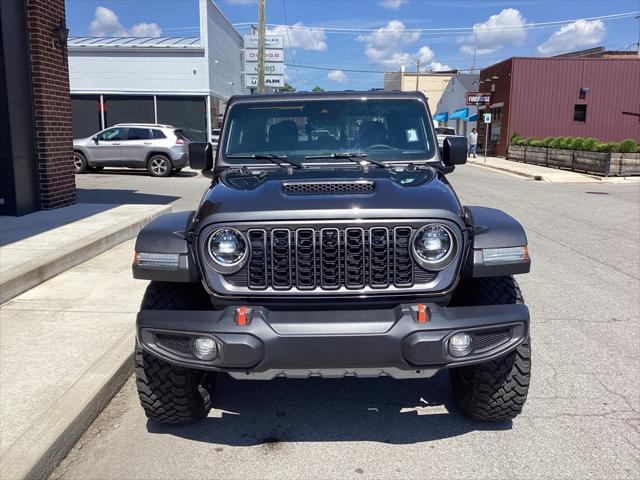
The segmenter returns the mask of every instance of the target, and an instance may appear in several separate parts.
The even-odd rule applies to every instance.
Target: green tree
[[[281,88],[281,91],[284,92],[288,92],[292,93],[296,91],[296,88],[289,84],[290,83],[285,82],[285,84],[283,88]]]
[[[312,92],[323,92],[326,91],[322,88],[318,86],[315,86],[312,90]]]

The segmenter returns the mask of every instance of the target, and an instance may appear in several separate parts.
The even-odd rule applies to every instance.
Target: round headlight
[[[448,228],[442,225],[435,224],[425,226],[416,233],[413,242],[413,251],[415,260],[424,268],[434,270],[442,269],[448,265],[454,256],[455,248],[455,238]]]
[[[216,230],[209,236],[208,245],[209,254],[215,265],[214,268],[221,273],[233,273],[239,270],[243,266],[248,254],[248,250],[247,243],[240,232],[232,228],[225,227]]]

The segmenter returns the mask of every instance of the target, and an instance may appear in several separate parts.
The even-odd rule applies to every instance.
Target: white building
[[[71,37],[68,42],[69,68],[74,137],[84,137],[116,123],[129,122],[158,123],[169,124],[201,131],[203,138],[217,127],[226,102],[231,95],[245,93],[242,82],[242,60],[243,38],[212,0],[199,0],[199,37],[136,38],[132,37]]]
[[[466,135],[470,132],[471,128],[476,127],[477,117],[477,108],[474,106],[466,106],[466,100],[467,92],[478,91],[479,74],[468,74],[458,73],[453,75],[447,84],[438,102],[433,118],[437,121],[439,126],[445,126],[455,128],[459,135]]]

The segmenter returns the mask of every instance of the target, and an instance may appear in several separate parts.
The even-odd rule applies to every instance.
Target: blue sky
[[[610,49],[632,49],[638,41],[639,20],[633,18],[603,19],[587,19],[640,10],[640,0],[521,0],[517,1],[475,0],[267,0],[266,18],[272,32],[285,34],[285,62],[314,68],[287,66],[287,80],[299,89],[308,90],[317,85],[327,89],[366,89],[382,86],[383,71],[397,70],[405,63],[408,71],[415,71],[414,61],[419,57],[425,70],[438,70],[446,68],[470,69],[473,63],[473,27],[477,28],[476,66],[486,66],[514,55],[550,55],[583,48],[603,45]],[[67,0],[67,22],[72,35],[194,36],[198,34],[198,1],[193,0]],[[256,0],[218,0],[217,3],[232,23],[256,22],[257,14]],[[237,27],[241,33],[246,33],[249,27]],[[287,33],[284,24],[295,25]],[[546,22],[561,22],[550,25],[538,25]]]

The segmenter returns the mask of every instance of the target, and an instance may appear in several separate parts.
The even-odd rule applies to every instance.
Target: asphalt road
[[[361,380],[279,380],[268,382],[235,381],[227,377],[220,380],[214,410],[206,420],[192,426],[166,427],[147,422],[138,404],[133,382],[129,381],[53,475],[55,479],[202,478],[640,478],[640,184],[554,184],[526,180],[474,166],[460,167],[451,177],[463,202],[505,209],[521,221],[528,233],[533,263],[532,273],[518,278],[532,314],[533,379],[525,412],[511,423],[485,424],[468,421],[453,405],[446,371],[427,381]],[[170,200],[182,208],[197,203],[205,179],[182,177],[159,180],[127,175],[87,175],[79,178],[80,196],[101,197],[100,188],[125,191],[127,198]]]

